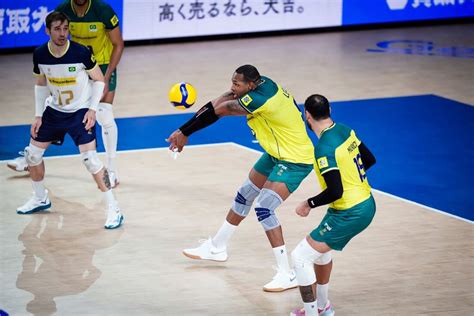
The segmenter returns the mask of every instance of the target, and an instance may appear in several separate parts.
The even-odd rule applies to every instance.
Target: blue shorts
[[[85,114],[88,110],[87,108],[78,110],[78,111],[71,113],[66,113],[55,110],[50,107],[47,107],[43,114],[42,121],[37,137],[33,139],[39,142],[51,142],[57,145],[62,145],[66,133],[70,135],[76,146],[77,146],[89,143],[96,139],[95,125],[90,130],[86,130],[84,123],[82,123]]]

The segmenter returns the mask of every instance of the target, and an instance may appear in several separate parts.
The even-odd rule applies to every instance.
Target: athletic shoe
[[[305,309],[303,308],[296,308],[298,309],[294,309],[290,314],[290,316],[303,316],[307,315],[305,313]]]
[[[322,309],[318,309],[318,315],[321,316],[331,316],[335,315],[335,312],[331,303],[328,301],[325,308],[321,310]],[[296,308],[298,309],[294,309],[290,314],[290,316],[304,316],[306,315],[305,310],[304,308]]]
[[[200,240],[201,245],[199,247],[190,249],[184,249],[183,254],[188,257],[194,259],[209,260],[221,262],[227,261],[228,255],[225,247],[220,249],[216,248],[212,243],[212,238],[209,237],[209,239]]]
[[[296,276],[293,270],[289,272],[280,269],[276,269],[277,271],[276,275],[273,277],[272,281],[263,286],[263,290],[269,292],[280,292],[297,287],[298,286],[296,278]]]
[[[16,210],[17,214],[25,215],[26,214],[30,214],[44,210],[45,210],[51,207],[51,203],[46,190],[46,195],[44,199],[39,199],[35,194],[23,205]]]
[[[124,220],[124,219],[123,215],[122,215],[119,207],[115,204],[113,205],[109,205],[107,212],[107,218],[106,222],[103,226],[107,229],[115,229],[121,226]]]
[[[324,309],[318,309],[318,312],[319,316],[331,316],[335,315],[335,312],[333,307],[329,300],[328,300]]]
[[[24,152],[22,151],[19,152],[20,156],[12,160],[9,160],[7,163],[7,167],[8,167],[13,170],[19,172],[28,171],[28,165],[24,156]]]

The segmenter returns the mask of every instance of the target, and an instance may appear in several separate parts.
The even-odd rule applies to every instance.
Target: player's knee
[[[316,259],[315,264],[320,265],[325,265],[330,263],[332,259],[332,253],[333,252],[329,251],[325,253],[324,253],[318,258]]]
[[[316,278],[314,270],[315,255],[320,254],[315,251],[308,243],[305,239],[299,243],[296,248],[292,251],[291,255],[293,264],[295,271],[298,283],[301,286],[307,286],[312,284],[316,282]]]
[[[98,173],[104,166],[102,162],[98,157],[97,153],[95,150],[92,150],[81,153],[81,157],[84,165],[89,172],[94,175]]]
[[[233,203],[232,208],[233,212],[243,217],[247,216],[250,210],[255,199],[259,194],[260,190],[255,184],[250,181],[250,179],[246,179],[244,183],[239,189]]]
[[[115,123],[112,105],[108,103],[101,102],[98,107],[96,115],[97,122],[103,127],[107,128],[111,126]]]
[[[280,196],[275,192],[269,189],[263,188],[257,198],[255,209],[258,220],[262,225],[265,231],[271,230],[280,226],[280,224],[275,214],[275,209],[283,202]]]
[[[29,166],[34,167],[32,166],[37,166],[41,164],[43,160],[43,157],[45,150],[30,143],[24,150],[25,159],[28,165]]]

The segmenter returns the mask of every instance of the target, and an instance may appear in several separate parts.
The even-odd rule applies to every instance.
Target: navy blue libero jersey
[[[69,113],[74,112],[82,108],[89,108],[91,99],[92,89],[92,85],[87,72],[97,66],[95,59],[90,50],[86,47],[68,40],[66,52],[60,57],[55,57],[51,52],[49,42],[42,45],[35,49],[33,56],[34,67],[33,72],[35,76],[45,76],[47,80],[47,85],[52,95],[46,99],[46,105],[58,111]]]

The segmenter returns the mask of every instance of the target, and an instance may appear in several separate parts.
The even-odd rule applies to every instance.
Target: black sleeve
[[[310,207],[313,208],[323,205],[331,203],[341,198],[343,194],[343,189],[341,177],[339,170],[332,170],[327,172],[322,175],[323,176],[327,186],[327,188],[318,195],[307,200]]]
[[[362,162],[366,171],[377,162],[375,157],[369,149],[361,142],[359,146],[359,151],[361,155]]]

